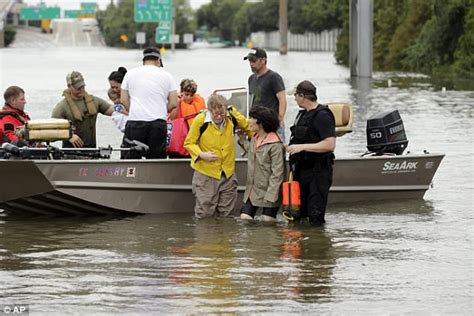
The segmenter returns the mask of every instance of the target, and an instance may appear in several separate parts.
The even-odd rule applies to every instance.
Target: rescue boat
[[[193,213],[195,200],[192,191],[192,171],[189,159],[177,159],[123,160],[110,158],[114,149],[109,147],[74,151],[52,147],[40,148],[23,148],[4,143],[3,150],[5,156],[0,162],[0,180],[3,184],[0,193],[0,208],[9,214],[81,215],[104,214],[140,214]],[[423,199],[445,154],[440,153],[402,154],[408,143],[398,110],[376,114],[367,123],[368,153],[357,157],[336,158],[334,165],[333,184],[330,190],[329,204],[392,200]],[[50,141],[70,138],[70,126],[67,121],[41,120],[27,122],[25,134],[28,140]],[[336,117],[336,133],[339,137],[352,131],[352,108],[350,104],[333,103],[328,105]],[[239,198],[234,210],[240,210],[246,180],[247,160],[240,157],[242,150],[236,152],[236,173],[239,184]],[[245,93],[233,93],[229,102],[245,112],[246,102],[237,102],[245,97]],[[130,150],[145,150],[140,144]],[[67,159],[73,154],[82,159]]]

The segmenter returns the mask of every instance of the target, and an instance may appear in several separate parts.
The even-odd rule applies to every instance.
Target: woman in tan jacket
[[[248,160],[248,167],[246,189],[244,196],[244,204],[241,211],[240,219],[253,219],[256,213],[258,208],[262,208],[262,221],[275,221],[279,209],[281,204],[280,193],[281,185],[284,179],[285,167],[285,157],[284,146],[279,136],[276,132],[280,125],[277,113],[268,108],[262,107],[253,107],[249,114],[249,129],[256,134],[250,142]]]

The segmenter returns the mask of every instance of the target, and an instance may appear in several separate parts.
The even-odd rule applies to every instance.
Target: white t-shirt
[[[177,91],[178,87],[172,76],[166,71],[162,67],[158,67],[153,65],[144,65],[127,71],[122,83],[121,89],[127,90],[130,98],[130,107],[128,120],[141,121],[153,121],[159,119],[166,120],[167,114],[168,94],[173,91]]]

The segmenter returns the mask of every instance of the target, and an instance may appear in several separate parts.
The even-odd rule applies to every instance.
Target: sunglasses
[[[250,57],[249,56],[248,60],[253,63],[257,61],[259,58],[257,57],[252,57],[254,56]]]

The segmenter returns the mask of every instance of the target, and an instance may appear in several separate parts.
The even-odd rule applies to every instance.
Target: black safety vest
[[[290,128],[291,134],[289,145],[296,144],[317,143],[323,140],[318,130],[315,125],[315,121],[318,115],[325,112],[333,117],[332,111],[325,105],[320,104],[316,109],[310,111],[302,110],[299,112],[295,120],[295,124]],[[297,164],[301,167],[306,168],[311,168],[317,164],[322,165],[322,164],[331,163],[334,156],[332,152],[324,153],[317,153],[304,151],[296,154],[290,155],[290,164]]]

